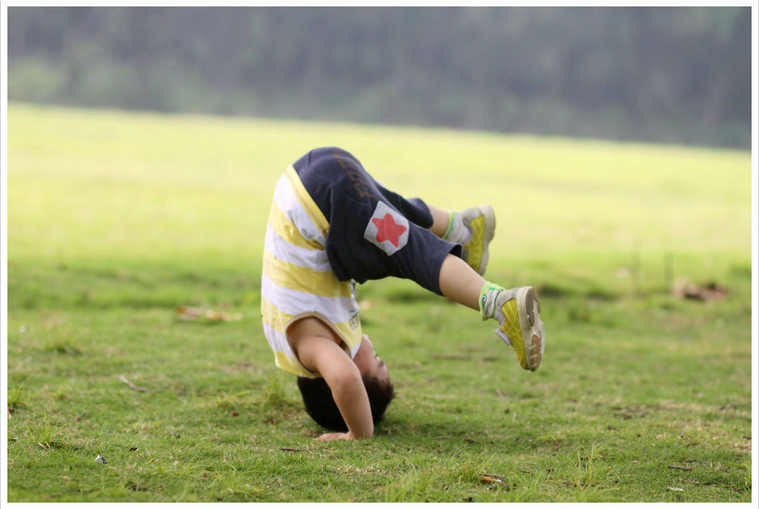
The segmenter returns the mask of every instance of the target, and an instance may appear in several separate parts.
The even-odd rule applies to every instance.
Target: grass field
[[[10,501],[295,501],[748,502],[752,500],[751,159],[750,153],[436,130],[71,110],[11,104],[8,111],[7,496]],[[314,146],[337,145],[352,151],[385,186],[453,210],[489,201],[499,217],[487,278],[506,286],[532,284],[540,289],[548,338],[545,360],[536,373],[522,371],[510,350],[476,314],[400,280],[376,281],[359,287],[363,326],[390,369],[398,395],[372,440],[356,442],[313,442],[322,432],[302,410],[294,380],[276,370],[258,316],[263,234],[273,186],[284,167]],[[707,301],[677,297],[669,290],[680,278],[725,289],[726,297]],[[174,310],[183,304],[242,315],[240,321],[181,321]]]

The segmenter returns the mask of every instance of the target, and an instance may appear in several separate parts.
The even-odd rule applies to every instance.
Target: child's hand
[[[347,440],[351,440],[354,439],[350,432],[345,433],[331,433],[325,434],[315,439],[315,440],[320,441]]]

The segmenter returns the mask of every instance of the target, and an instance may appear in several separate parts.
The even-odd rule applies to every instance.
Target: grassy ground
[[[751,161],[748,153],[441,131],[49,109],[11,104],[8,115],[8,193],[7,494],[10,501],[546,501],[747,502],[751,500]],[[386,186],[452,209],[492,202],[500,221],[487,278],[508,286],[530,284],[540,288],[549,343],[539,372],[523,372],[510,351],[475,314],[399,280],[371,282],[359,288],[363,325],[390,369],[398,395],[375,439],[353,443],[312,441],[322,432],[302,411],[294,380],[276,370],[262,334],[258,307],[262,241],[271,192],[282,168],[319,144],[351,149]],[[707,301],[678,298],[668,290],[682,276],[703,287],[711,282],[727,289],[726,299]],[[243,315],[239,322],[179,321],[174,309],[183,304]]]

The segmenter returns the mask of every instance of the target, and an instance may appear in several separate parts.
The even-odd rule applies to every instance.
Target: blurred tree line
[[[375,8],[218,8],[10,7],[8,18],[8,99],[86,106],[294,118],[446,126],[457,128],[751,148],[751,16],[750,7],[526,8],[507,7]]]

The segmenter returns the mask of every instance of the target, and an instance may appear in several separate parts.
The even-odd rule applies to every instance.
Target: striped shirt
[[[353,281],[339,281],[332,270],[326,251],[329,223],[307,191],[294,168],[290,165],[277,182],[269,214],[264,249],[261,308],[264,332],[274,353],[276,366],[290,373],[313,378],[320,376],[308,370],[301,364],[291,349],[286,336],[287,328],[298,319],[310,316],[319,318],[334,331],[353,359],[361,343],[361,328]]]

